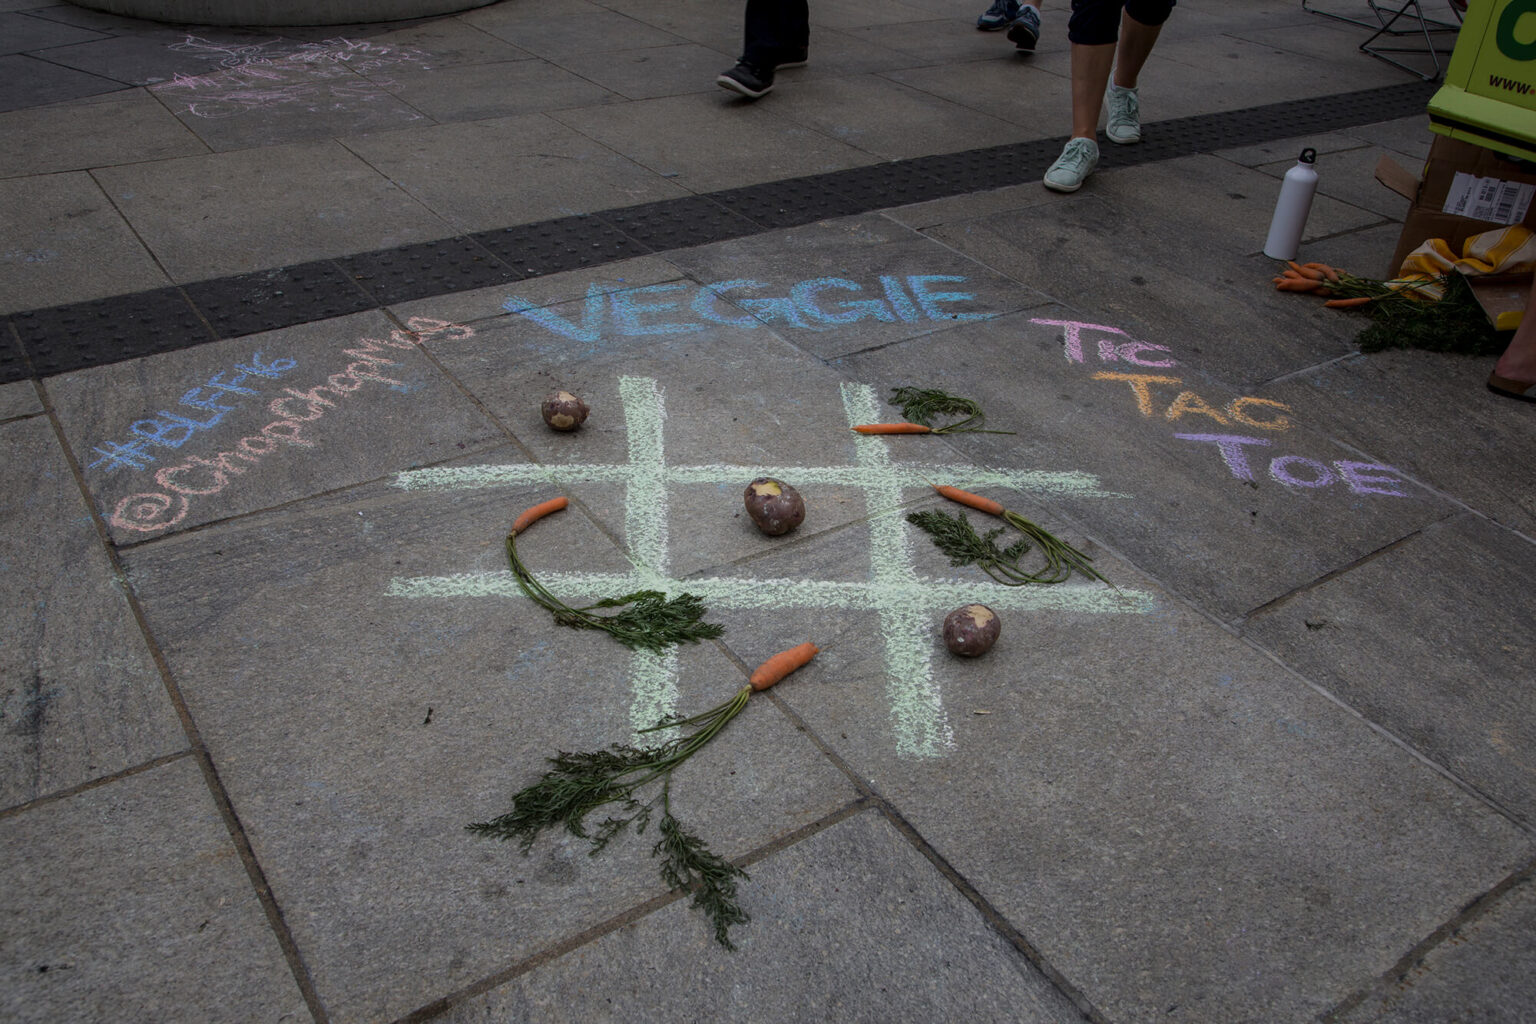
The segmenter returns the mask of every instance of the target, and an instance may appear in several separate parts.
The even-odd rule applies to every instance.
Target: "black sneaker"
[[[716,85],[754,100],[760,98],[773,88],[773,73],[771,69],[761,68],[743,61],[717,76]]]

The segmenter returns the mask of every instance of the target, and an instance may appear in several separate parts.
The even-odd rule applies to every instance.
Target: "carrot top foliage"
[[[707,610],[698,596],[686,592],[669,600],[662,591],[642,590],[579,607],[569,606],[537,580],[521,561],[517,553],[515,535],[509,534],[506,541],[508,559],[519,586],[529,598],[552,613],[557,624],[571,628],[603,630],[627,647],[661,653],[673,644],[694,643],[721,636],[725,630],[722,625],[701,621]],[[599,614],[596,609],[625,608],[615,614]]]
[[[955,396],[939,390],[902,386],[893,389],[891,403],[901,409],[904,417],[910,422],[929,427],[937,434],[976,432],[1011,434],[1015,432],[985,429],[985,417],[980,405],[971,399]],[[936,417],[965,417],[955,422],[940,426],[933,425]]]

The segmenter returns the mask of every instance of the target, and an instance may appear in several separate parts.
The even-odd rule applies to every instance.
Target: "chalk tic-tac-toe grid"
[[[1101,490],[1095,476],[1079,473],[894,464],[889,456],[889,438],[853,436],[855,459],[851,465],[813,466],[669,465],[665,458],[663,392],[653,378],[621,377],[619,390],[627,430],[628,462],[620,464],[530,465],[431,468],[399,474],[396,485],[408,490],[618,481],[627,487],[625,534],[632,568],[627,573],[540,573],[541,582],[572,604],[645,589],[698,594],[710,608],[868,610],[878,617],[893,735],[898,753],[913,757],[939,757],[954,748],[953,734],[934,672],[936,618],[962,604],[980,600],[998,610],[1126,614],[1150,611],[1151,595],[1087,582],[1009,588],[985,578],[947,579],[920,577],[914,564],[912,543],[929,541],[900,515],[904,488],[928,490],[927,468],[943,474],[944,482],[965,488],[989,487],[1080,496],[1121,497]],[[672,484],[740,484],[761,475],[784,479],[800,488],[821,485],[858,488],[864,495],[871,544],[870,578],[862,581],[750,578],[671,578],[668,573],[668,486]],[[631,652],[631,725],[639,730],[675,710],[678,665],[676,653]],[[509,571],[394,579],[387,592],[392,596],[525,598]],[[840,389],[849,426],[882,418],[873,388],[845,382]]]

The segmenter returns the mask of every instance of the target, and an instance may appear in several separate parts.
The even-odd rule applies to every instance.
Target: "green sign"
[[[1536,159],[1536,0],[1473,0],[1464,19],[1446,75],[1444,84],[1427,106],[1432,130],[1524,159]]]

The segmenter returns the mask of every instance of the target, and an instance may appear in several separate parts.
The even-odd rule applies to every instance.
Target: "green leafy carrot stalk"
[[[1075,572],[1109,583],[1092,565],[1090,557],[1019,514],[1007,510],[999,502],[952,487],[934,485],[935,489],[945,497],[999,518],[1024,536],[1004,550],[997,546],[996,539],[1004,529],[1000,527],[979,535],[962,513],[952,517],[936,510],[910,513],[907,520],[930,534],[936,546],[957,566],[975,564],[995,580],[1006,585],[1017,586],[1032,583],[1051,584],[1064,582]],[[1021,566],[1019,561],[1032,550],[1037,550],[1044,560],[1043,565],[1032,571]]]
[[[492,838],[516,841],[526,855],[542,831],[559,828],[590,842],[594,856],[632,823],[639,834],[645,830],[659,802],[661,812],[660,837],[651,854],[661,859],[661,876],[670,887],[691,889],[694,905],[712,920],[716,940],[730,950],[729,927],[750,919],[737,900],[737,879],[747,877],[744,871],[712,852],[704,841],[685,828],[670,812],[671,772],[717,736],[746,706],[753,693],[771,686],[811,660],[819,649],[809,642],[770,657],[728,701],[691,717],[667,719],[644,731],[689,730],[653,747],[615,744],[603,751],[558,754],[549,760],[552,769],[513,796],[513,810],[494,819],[467,825],[469,832]],[[614,813],[589,832],[586,819],[594,810],[614,804]],[[653,783],[660,783],[660,793],[643,802],[638,792]]]
[[[932,433],[941,434],[975,432],[1010,434],[1015,432],[984,429],[985,417],[979,404],[969,399],[951,395],[941,390],[910,387],[893,388],[891,404],[898,406],[908,421],[932,428]],[[933,425],[937,417],[961,416],[965,418],[942,426]]]
[[[643,590],[580,607],[572,607],[552,593],[532,575],[520,559],[516,547],[516,537],[545,515],[566,508],[567,499],[559,497],[532,507],[518,517],[505,539],[508,559],[519,586],[529,598],[552,613],[557,624],[573,628],[603,630],[630,649],[644,649],[659,653],[675,643],[693,643],[723,635],[723,626],[701,621],[707,610],[698,596],[686,593],[670,600],[661,591]],[[616,614],[598,614],[595,609],[626,608]]]

